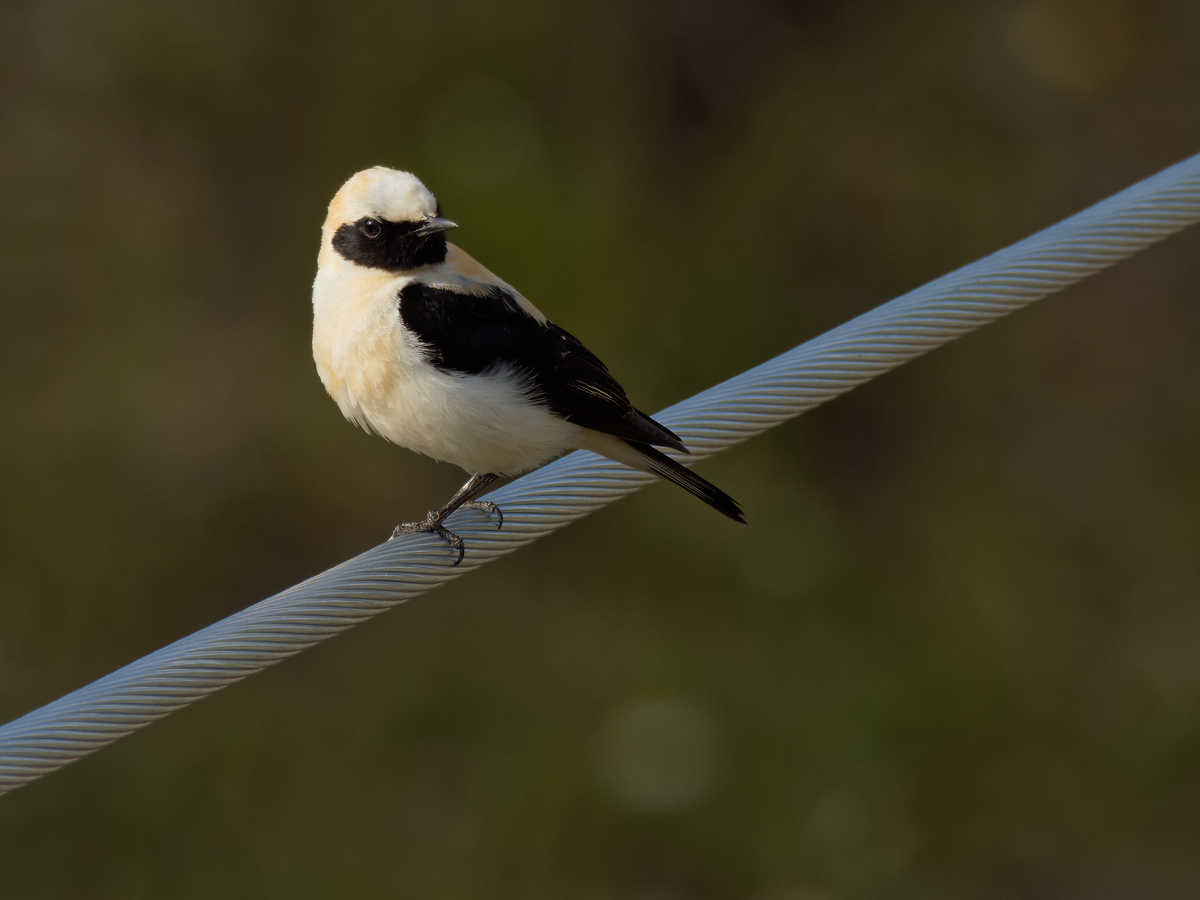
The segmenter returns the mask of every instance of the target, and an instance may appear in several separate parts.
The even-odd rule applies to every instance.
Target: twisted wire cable
[[[505,513],[500,531],[487,515],[470,509],[457,512],[449,526],[467,542],[465,562],[453,568],[454,555],[439,537],[426,533],[407,535],[381,545],[157,651],[0,728],[0,793],[7,792],[80,758],[165,715],[549,533],[655,479],[581,450],[523,477],[488,495]],[[1035,235],[883,305],[784,354],[678,404],[656,416],[693,450],[688,462],[702,459],[765,431],[923,353],[1077,281],[1200,219],[1200,156],[1195,156]]]

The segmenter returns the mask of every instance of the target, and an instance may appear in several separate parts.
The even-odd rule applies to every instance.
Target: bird
[[[437,533],[463,560],[465,543],[443,523],[458,508],[474,508],[494,516],[502,528],[504,514],[493,502],[474,499],[495,480],[529,471],[563,454],[581,448],[675,483],[734,521],[746,522],[735,499],[656,448],[689,453],[678,435],[636,408],[602,361],[571,334],[554,324],[520,293],[445,238],[458,225],[444,216],[436,197],[411,173],[377,165],[354,174],[334,195],[324,222],[313,294],[313,356],[322,383],[347,420],[396,444],[463,469],[471,476],[444,506],[419,521],[396,526],[392,537],[419,532]]]

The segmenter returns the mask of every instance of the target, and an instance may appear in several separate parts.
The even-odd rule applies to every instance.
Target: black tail
[[[744,524],[745,520],[739,504],[730,496],[703,478],[648,444],[627,441],[643,458],[647,470],[682,487],[727,517]]]

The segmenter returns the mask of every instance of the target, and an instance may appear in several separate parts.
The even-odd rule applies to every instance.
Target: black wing
[[[507,364],[527,376],[534,398],[543,401],[557,414],[578,425],[630,441],[660,445],[687,452],[677,436],[635,408],[603,363],[576,338],[552,323],[541,324],[522,309],[511,293],[492,285],[480,296],[414,282],[401,290],[399,307],[404,324],[425,344],[431,364],[444,371],[475,375],[495,366]]]

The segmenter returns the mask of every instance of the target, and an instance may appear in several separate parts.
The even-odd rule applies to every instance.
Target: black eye
[[[383,229],[381,223],[373,219],[368,218],[362,221],[359,227],[362,234],[369,239],[377,239],[382,233]]]

